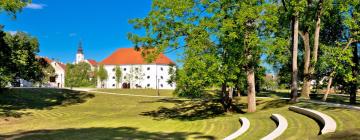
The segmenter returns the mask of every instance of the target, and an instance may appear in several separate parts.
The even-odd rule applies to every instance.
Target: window
[[[147,70],[150,70],[150,67],[147,67]]]
[[[115,87],[115,84],[111,85],[114,87]]]
[[[163,76],[160,76],[161,79],[163,79]]]
[[[138,79],[138,76],[135,76],[135,79]]]
[[[163,71],[163,68],[161,66],[160,70]]]
[[[126,71],[126,68],[122,69],[125,71]]]
[[[150,84],[147,84],[147,87],[150,87]]]
[[[147,79],[150,79],[150,76],[147,76]]]
[[[124,79],[126,79],[126,76],[124,76]]]
[[[113,68],[112,71],[115,71],[115,68]]]
[[[112,79],[115,79],[115,76],[113,76]]]
[[[160,84],[161,87],[163,87],[163,84]]]
[[[138,71],[138,68],[135,68],[136,71]]]

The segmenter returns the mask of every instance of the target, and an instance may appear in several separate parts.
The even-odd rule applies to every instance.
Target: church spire
[[[82,41],[80,41],[78,45],[78,48],[77,53],[79,54],[83,54]]]
[[[84,61],[85,59],[84,60],[84,55],[82,46],[82,42],[81,39],[78,45],[78,48],[76,56],[75,64],[77,64]]]

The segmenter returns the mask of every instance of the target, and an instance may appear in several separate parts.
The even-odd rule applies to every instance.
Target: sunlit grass
[[[325,106],[306,103],[291,104],[318,110],[329,115],[335,119],[338,124],[337,133],[323,136],[318,136],[320,129],[319,125],[312,119],[288,110],[290,104],[285,100],[274,98],[262,98],[257,100],[257,112],[253,113],[224,113],[221,109],[221,104],[213,100],[193,100],[178,98],[152,98],[128,96],[121,96],[98,93],[92,93],[95,97],[89,96],[83,92],[77,92],[68,90],[46,89],[18,89],[17,91],[13,91],[11,96],[13,101],[26,101],[26,104],[12,104],[14,112],[21,112],[20,118],[6,117],[0,117],[0,137],[22,137],[19,139],[136,139],[221,139],[237,130],[240,126],[238,119],[240,117],[245,117],[249,119],[251,123],[250,129],[237,139],[260,139],[276,128],[276,124],[270,118],[271,114],[275,113],[283,115],[287,119],[289,123],[288,129],[277,139],[309,139],[332,138],[341,136],[345,134],[352,134],[356,136],[360,127],[360,120],[356,117],[360,116],[360,111],[335,108],[330,108]],[[148,89],[146,90],[100,90],[122,94],[151,95],[158,93],[156,91]],[[246,112],[246,96],[242,97],[236,97],[235,104]],[[162,96],[168,96],[172,95],[172,91],[161,90]],[[5,109],[5,105],[10,106],[5,102],[1,102],[1,109]],[[0,94],[0,98],[10,97],[9,94]],[[34,103],[39,106],[30,106]]]

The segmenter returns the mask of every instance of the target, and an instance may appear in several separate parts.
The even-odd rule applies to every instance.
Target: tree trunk
[[[252,67],[247,70],[247,80],[248,86],[247,93],[248,99],[247,97],[248,103],[248,108],[247,112],[255,112],[256,110],[256,99],[255,82],[255,77],[254,68]]]
[[[225,112],[229,112],[230,110],[231,104],[231,100],[233,100],[229,98],[229,94],[226,89],[227,89],[227,87],[226,82],[222,84],[222,88],[221,92],[222,96],[221,94],[222,100],[221,98],[221,103],[223,106]]]
[[[330,93],[332,83],[333,77],[330,76],[329,79],[326,92],[323,97],[322,100],[322,101],[326,101],[327,98],[329,93]]]
[[[316,22],[314,36],[314,43],[312,55],[312,59],[311,64],[309,69],[309,73],[310,77],[315,73],[315,66],[317,62],[318,56],[319,41],[321,25],[321,16],[322,6],[323,0],[319,0],[318,5],[318,7],[316,15]],[[305,91],[307,92],[302,93],[302,97],[306,99],[310,99],[309,93],[310,95],[310,90]],[[312,85],[309,85],[309,89],[310,87]],[[310,79],[311,81],[311,78]]]
[[[237,96],[240,97],[241,97],[241,94],[240,89],[237,85],[236,90],[237,88]]]
[[[358,49],[357,45],[354,45],[353,54],[353,61],[355,65],[353,66],[352,67],[352,71],[353,77],[357,77],[359,73],[359,64],[360,66],[359,62]],[[356,104],[356,96],[358,87],[357,84],[357,80],[356,80],[352,82],[351,81],[350,94],[350,104]]]
[[[228,95],[229,93],[229,98],[232,99],[233,97],[233,88],[229,87],[229,91]]]
[[[310,93],[311,80],[311,76],[309,72],[310,63],[311,55],[310,40],[309,36],[309,32],[307,31],[303,32],[305,33],[300,33],[301,36],[303,40],[304,46],[304,73],[303,85],[302,89],[301,94],[303,97],[308,97],[309,94],[307,93]]]
[[[298,29],[299,25],[298,14],[295,15],[297,16],[293,16],[292,23],[293,24],[292,27],[293,28],[292,33],[293,34],[292,41],[292,64],[291,87],[291,97],[290,101],[292,102],[296,102],[297,98],[297,90],[298,88],[297,83],[298,69],[297,62],[298,44]]]

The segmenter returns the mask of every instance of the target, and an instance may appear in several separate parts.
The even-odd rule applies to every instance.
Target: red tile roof
[[[49,64],[50,64],[54,61],[46,57],[43,57],[44,60]]]
[[[119,48],[112,54],[101,62],[99,63],[106,65],[123,65],[142,64],[148,64],[144,59],[141,54],[141,51],[137,51],[133,49],[135,48]],[[173,64],[175,63],[172,61],[166,56],[162,53],[160,53],[158,57],[155,61],[155,62],[149,64]]]
[[[66,65],[62,63],[59,62],[58,64],[59,64],[61,68],[65,71],[66,69]]]
[[[87,61],[93,66],[96,66],[97,64],[97,62],[96,61],[92,59],[88,59]]]

